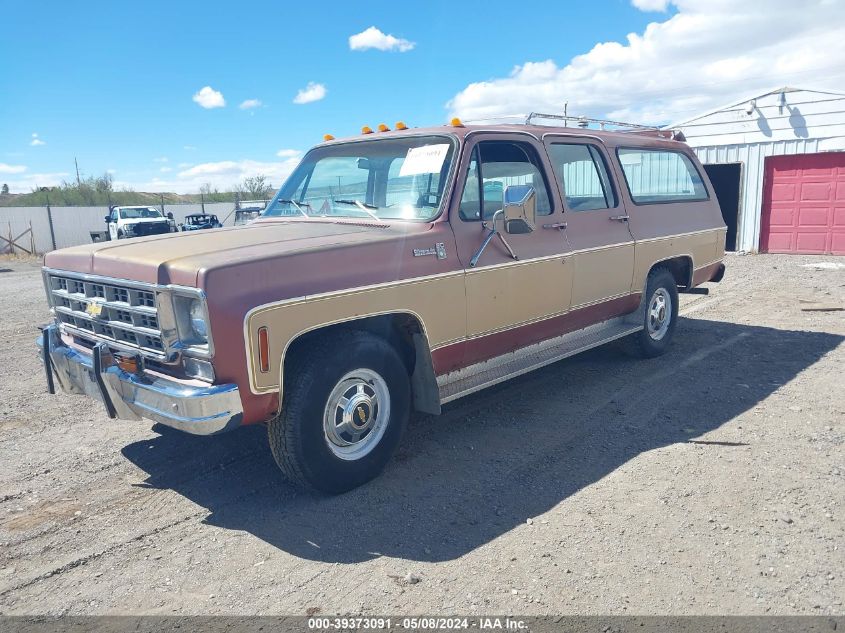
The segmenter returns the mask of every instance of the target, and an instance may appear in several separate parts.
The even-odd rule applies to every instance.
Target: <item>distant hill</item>
[[[160,205],[163,201],[165,205],[183,203],[200,204],[203,198],[206,203],[223,202],[230,202],[234,204],[236,192],[218,192],[201,195],[197,194],[155,193],[128,191],[80,191],[75,188],[63,188],[57,187],[47,192],[41,191],[23,194],[10,194],[0,195],[0,207],[21,206],[45,206],[49,195],[49,201],[52,206],[106,206],[110,204],[123,205]]]

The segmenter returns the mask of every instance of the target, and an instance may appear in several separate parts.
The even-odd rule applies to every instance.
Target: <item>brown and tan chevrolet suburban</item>
[[[645,358],[663,354],[673,337],[678,317],[678,291],[722,278],[725,228],[712,187],[694,154],[670,133],[644,130],[608,131],[539,125],[464,125],[456,119],[449,126],[366,132],[354,138],[327,141],[311,149],[258,219],[249,225],[67,248],[46,254],[43,276],[54,319],[40,338],[48,385],[102,400],[110,417],[125,420],[147,419],[195,434],[214,434],[243,425],[267,423],[271,451],[284,473],[295,482],[336,494],[374,478],[392,457],[412,410],[439,413],[442,405],[483,388],[623,336]]]

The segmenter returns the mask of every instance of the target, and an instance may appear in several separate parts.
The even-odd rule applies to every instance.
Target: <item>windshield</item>
[[[161,213],[158,209],[149,207],[129,207],[125,208],[121,208],[119,212],[122,219],[158,218],[162,218],[163,217]]]
[[[321,147],[309,152],[264,212],[262,216],[295,216],[346,217],[427,221],[438,215],[455,151],[455,143],[450,137],[436,136],[385,138]]]

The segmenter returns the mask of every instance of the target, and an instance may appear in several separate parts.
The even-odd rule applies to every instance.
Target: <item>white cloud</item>
[[[27,167],[23,165],[12,165],[4,163],[0,163],[0,174],[19,174],[25,172],[27,169]]]
[[[167,173],[172,171],[172,168],[166,166],[162,166],[159,171],[162,173]]]
[[[631,0],[631,4],[636,8],[642,11],[649,12],[665,12],[667,9],[669,4],[669,0]]]
[[[208,184],[221,191],[229,191],[246,177],[264,174],[273,187],[278,188],[299,162],[299,156],[290,156],[278,161],[259,161],[248,159],[202,163],[174,173],[166,177],[155,177],[146,182],[134,182],[130,185],[137,191],[191,193],[197,193],[202,185]]]
[[[192,96],[192,100],[203,108],[208,109],[219,108],[225,106],[225,100],[221,92],[215,90],[209,86],[205,86]]]
[[[243,110],[247,110],[257,108],[263,105],[261,100],[257,99],[246,99],[239,105],[239,109]]]
[[[31,136],[30,146],[41,146],[46,145],[46,142],[39,138],[39,136],[37,133],[33,133]]]
[[[309,82],[305,88],[299,90],[292,102],[296,104],[304,104],[321,100],[325,97],[327,90],[323,84],[313,82]]]
[[[535,111],[561,113],[567,101],[569,114],[592,116],[649,123],[670,123],[768,89],[786,85],[837,88],[845,81],[845,15],[842,5],[821,0],[799,3],[789,0],[769,0],[762,9],[758,2],[737,3],[733,0],[670,0],[678,13],[660,22],[651,22],[642,33],[629,33],[626,43],[602,42],[560,67],[552,60],[528,62],[514,68],[508,76],[471,83],[446,104],[451,113],[467,120]]]
[[[275,155],[281,158],[299,158],[302,152],[300,150],[292,149],[280,149]]]
[[[189,151],[193,151],[197,149],[197,147],[192,145],[184,145],[183,148],[184,150]]]
[[[383,51],[393,51],[406,52],[412,50],[416,44],[408,40],[396,37],[392,35],[384,33],[373,25],[360,33],[354,34],[348,38],[350,50],[362,50],[375,49]]]
[[[169,158],[165,156],[161,156],[163,157],[158,157],[153,159],[153,162],[160,163],[167,163],[169,160]]]
[[[9,179],[4,178],[3,182],[9,185],[10,193],[28,193],[39,187],[50,187],[57,186],[71,174],[65,172],[58,172],[54,173],[36,173],[19,176]]]

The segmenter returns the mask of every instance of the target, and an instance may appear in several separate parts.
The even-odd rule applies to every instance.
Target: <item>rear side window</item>
[[[618,148],[618,155],[632,199],[636,204],[644,204],[670,202],[682,202],[706,200],[709,196],[699,173],[688,157],[680,152],[665,150],[651,150],[631,148]]]
[[[564,191],[567,208],[574,211],[581,211],[612,208],[616,206],[615,194],[611,185],[604,160],[596,148],[587,144],[556,144],[551,145],[549,149],[550,158]]]

